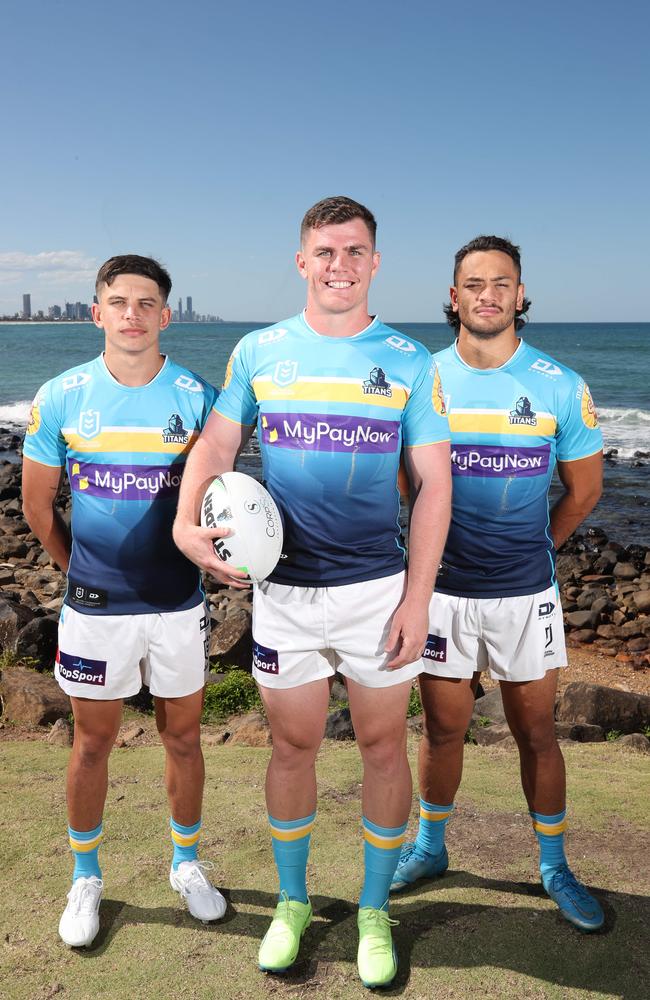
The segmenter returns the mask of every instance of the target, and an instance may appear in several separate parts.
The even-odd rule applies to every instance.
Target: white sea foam
[[[24,431],[27,425],[29,417],[31,405],[31,400],[21,401],[0,405],[0,425]]]
[[[612,448],[618,449],[617,459],[632,459],[636,451],[650,451],[650,411],[636,408],[598,408],[598,414],[603,433],[605,451]]]

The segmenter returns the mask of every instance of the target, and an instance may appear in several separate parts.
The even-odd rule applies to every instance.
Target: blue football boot
[[[420,851],[413,842],[403,845],[397,868],[390,887],[390,892],[394,893],[402,891],[422,879],[431,879],[443,875],[449,865],[447,849],[443,846],[443,850],[436,855],[430,855]]]
[[[547,894],[558,906],[565,919],[584,932],[590,932],[598,930],[603,926],[605,917],[600,904],[575,877],[567,865],[563,865],[553,871],[546,877],[542,877],[542,884]]]

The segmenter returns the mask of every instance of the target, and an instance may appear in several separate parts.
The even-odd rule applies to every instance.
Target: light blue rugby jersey
[[[450,439],[437,370],[427,349],[375,319],[366,329],[352,337],[338,338],[316,334],[301,314],[282,323],[248,334],[236,347],[229,362],[223,388],[215,404],[215,411],[240,424],[257,424],[265,484],[283,512],[285,541],[283,556],[270,579],[277,583],[302,586],[335,586],[380,578],[401,571],[405,561],[399,526],[399,496],[397,480],[401,448],[421,446]]]
[[[24,456],[36,462],[55,467],[66,465],[72,493],[72,551],[65,602],[81,613],[96,615],[129,614],[184,610],[195,606],[203,600],[199,571],[178,550],[172,541],[172,527],[184,463],[210,412],[217,392],[197,376],[166,358],[161,370],[148,385],[128,388],[113,379],[101,356],[87,364],[70,369],[45,384],[35,397],[24,445]]]
[[[588,387],[580,376],[522,340],[512,358],[499,369],[480,370],[469,367],[460,357],[455,344],[435,355],[442,379],[452,438],[453,504],[451,525],[436,589],[447,594],[476,597],[507,597],[541,592],[555,582],[555,554],[549,528],[548,490],[556,461],[572,461],[595,454],[602,449],[602,437]]]

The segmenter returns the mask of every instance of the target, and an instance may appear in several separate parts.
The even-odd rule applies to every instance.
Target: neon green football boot
[[[397,925],[398,921],[390,918],[386,910],[363,906],[358,913],[359,944],[357,957],[359,975],[364,986],[368,988],[387,986],[394,980],[397,970],[397,958],[392,939],[391,926]]]
[[[263,971],[278,973],[286,971],[296,960],[302,936],[310,925],[312,918],[312,908],[310,902],[304,903],[289,898],[284,890],[275,910],[275,915],[264,938],[261,942],[258,959],[259,968]]]

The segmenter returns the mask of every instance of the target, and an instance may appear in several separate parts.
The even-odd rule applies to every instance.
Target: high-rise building
[[[185,313],[187,313],[186,318],[189,322],[192,322],[194,318],[193,311],[193,304],[191,296],[187,296],[186,301],[187,308]]]
[[[61,307],[57,305],[53,305],[48,308],[48,315],[50,319],[55,320],[61,320]]]
[[[22,315],[23,319],[31,319],[31,297],[30,293],[25,293],[27,294],[23,294],[23,304]]]
[[[178,321],[182,323],[183,319],[182,298],[179,297],[178,302]]]
[[[65,315],[67,320],[72,320],[75,318],[74,313],[75,307],[73,303],[65,302]]]

